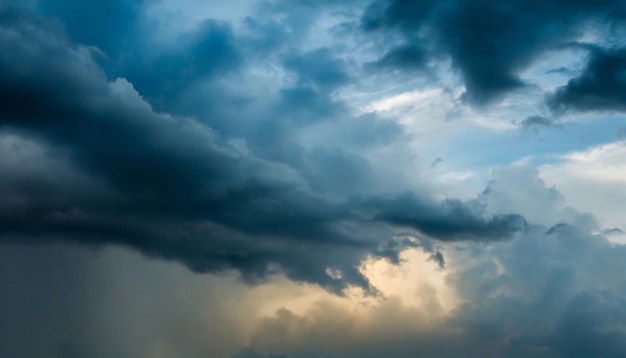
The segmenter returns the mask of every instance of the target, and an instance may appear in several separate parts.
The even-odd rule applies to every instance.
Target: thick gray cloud
[[[459,200],[446,200],[439,205],[435,205],[423,202],[411,195],[403,195],[390,200],[372,200],[373,208],[384,208],[377,214],[376,219],[391,223],[415,228],[419,231],[437,238],[450,241],[464,239],[490,238],[494,240],[507,238],[514,233],[525,230],[527,224],[525,219],[521,215],[513,214],[497,214],[488,218],[475,215],[484,211],[479,202],[472,202],[466,203]]]
[[[561,113],[572,110],[585,111],[626,111],[626,49],[606,49],[591,47],[587,65],[579,76],[570,80],[567,84],[556,89],[554,93],[549,96],[547,102],[551,109],[557,113]]]
[[[92,244],[116,243],[133,247],[147,254],[181,261],[195,271],[214,272],[232,268],[239,269],[246,280],[254,281],[273,271],[276,264],[292,279],[315,282],[338,291],[348,284],[370,287],[357,268],[361,259],[378,251],[391,234],[384,223],[409,226],[426,235],[445,240],[497,240],[523,228],[524,219],[518,216],[486,216],[481,209],[456,200],[440,204],[417,195],[388,196],[368,193],[367,179],[373,172],[368,161],[355,152],[282,146],[280,137],[272,155],[258,154],[240,138],[223,135],[197,119],[155,112],[130,82],[121,77],[112,82],[93,59],[93,49],[72,44],[57,23],[28,12],[8,9],[1,14],[0,43],[0,93],[5,100],[0,107],[1,129],[14,144],[5,146],[10,156],[34,156],[40,167],[71,168],[71,173],[47,173],[34,177],[42,169],[21,169],[22,164],[6,165],[9,171],[3,191],[16,199],[3,206],[0,230],[4,238],[65,239]],[[327,116],[328,106],[308,102],[329,97],[326,91],[348,80],[342,61],[333,59],[326,49],[285,58],[285,68],[297,74],[296,87],[284,89],[279,102],[293,107],[280,111],[299,118]],[[327,267],[342,271],[343,280],[332,279],[326,272]],[[379,228],[371,231],[352,228],[357,222]],[[349,190],[360,182],[364,185],[354,198]],[[294,95],[303,90],[322,91],[320,95]],[[53,161],[46,152],[59,153]],[[67,181],[55,180],[55,176],[67,176]],[[367,121],[376,119],[362,116],[358,120]],[[10,173],[22,170],[21,175]]]
[[[577,38],[594,22],[606,22],[621,21],[625,8],[623,2],[611,0],[601,1],[573,1],[553,0],[547,1],[517,0],[502,2],[486,0],[475,1],[467,0],[431,1],[391,0],[373,2],[363,14],[362,25],[365,30],[398,33],[404,39],[402,44],[392,48],[382,56],[378,63],[398,68],[420,68],[427,64],[425,58],[447,56],[451,58],[453,66],[461,72],[467,91],[464,98],[475,104],[484,104],[500,97],[506,92],[526,85],[520,74],[529,64],[546,52]]]
[[[178,103],[182,95],[196,84],[235,71],[242,63],[244,56],[238,48],[232,28],[229,24],[213,20],[205,20],[193,32],[183,34],[178,37],[174,48],[160,49],[151,54],[148,49],[122,54],[123,62],[108,71],[112,74],[125,77],[134,84],[139,92],[148,98],[157,110],[183,110]],[[142,43],[136,46],[141,47]]]
[[[140,11],[143,5],[151,0],[143,1],[123,0],[113,1],[91,0],[86,1],[76,0],[63,0],[59,1],[41,0],[35,0],[38,8],[42,13],[59,19],[71,37],[75,42],[97,46],[111,55],[117,55],[119,51],[127,50],[127,46],[136,46],[136,34],[139,30],[139,23]]]
[[[151,1],[40,1],[0,7],[0,289],[0,307],[0,337],[12,343],[0,346],[0,356],[154,356],[156,352],[171,356],[303,357],[458,356],[624,356],[624,247],[608,242],[594,217],[566,206],[556,188],[546,188],[537,171],[527,167],[494,168],[492,183],[473,200],[461,200],[416,188],[419,171],[401,155],[414,155],[416,142],[401,123],[353,106],[351,92],[371,69],[390,69],[428,76],[434,61],[450,59],[465,81],[467,101],[483,106],[510,90],[527,85],[520,73],[542,54],[580,36],[589,20],[617,20],[623,4],[617,1],[436,1],[380,1],[362,10],[359,3],[263,1],[240,23],[206,19],[164,44],[148,37],[142,12]],[[276,317],[261,319],[253,333],[246,314],[215,306],[198,322],[204,289],[179,290],[190,297],[172,297],[178,291],[143,282],[156,274],[130,275],[142,270],[115,257],[105,265],[127,286],[127,276],[145,284],[133,292],[103,278],[83,249],[112,246],[128,247],[148,257],[176,262],[197,273],[235,273],[247,283],[260,283],[270,276],[317,285],[339,295],[352,285],[379,294],[361,268],[366,259],[384,259],[398,266],[405,248],[422,248],[429,263],[448,273],[446,284],[454,289],[463,303],[444,315],[435,287],[426,287],[419,293],[425,307],[412,307],[396,297],[365,297],[378,303],[362,316],[322,302],[303,315],[280,309]],[[548,99],[554,113],[570,110],[621,110],[623,52],[591,46],[589,62],[581,74]],[[354,23],[340,23],[315,39],[335,36],[333,43],[306,43],[316,21],[333,21],[358,12],[362,31],[347,36]],[[231,286],[222,301],[230,304],[242,293]],[[526,122],[529,127],[551,124],[544,117],[532,117]],[[29,328],[40,326],[35,344],[27,345]],[[180,270],[173,278],[207,277]],[[354,41],[363,41],[363,53],[353,54]],[[69,243],[82,248],[74,253],[64,251]],[[64,249],[59,254],[50,244],[60,242]],[[115,346],[103,343],[103,336],[116,342]],[[238,316],[235,324],[224,314]],[[209,290],[219,295],[222,286]]]
[[[578,219],[575,223],[533,227],[509,241],[494,243],[456,243],[443,247],[449,264],[446,284],[454,288],[460,304],[449,312],[442,312],[438,304],[441,292],[435,287],[423,287],[420,291],[421,306],[394,295],[381,299],[368,308],[347,308],[326,299],[314,304],[303,314],[280,308],[275,315],[250,322],[253,311],[246,302],[268,299],[259,294],[245,293],[248,289],[223,282],[214,282],[205,276],[192,275],[164,264],[140,259],[120,250],[105,250],[85,256],[85,248],[62,245],[0,245],[0,287],[6,294],[0,296],[0,304],[11,309],[0,312],[0,335],[9,339],[0,349],[7,356],[32,355],[107,357],[112,355],[127,357],[149,354],[167,354],[171,356],[204,355],[211,357],[379,357],[387,354],[396,357],[430,356],[585,357],[592,355],[618,357],[624,354],[626,310],[623,261],[626,257],[626,246],[611,244],[604,236],[590,233],[587,225]],[[526,182],[525,191],[516,205],[523,211],[533,211],[528,206],[536,198],[550,214],[549,222],[560,222],[557,213],[569,217],[560,205],[560,194],[539,181],[536,172],[524,167],[500,168],[488,193],[489,200],[498,202],[509,201],[507,188],[517,188]],[[33,334],[32,325],[40,328]]]
[[[511,240],[491,244],[465,242],[444,245],[448,274],[446,284],[453,287],[458,298],[458,305],[448,313],[441,313],[436,303],[442,299],[441,287],[423,287],[420,292],[421,304],[411,304],[411,297],[389,296],[365,313],[352,311],[328,302],[320,302],[302,315],[285,310],[280,311],[273,317],[260,320],[249,346],[235,357],[379,357],[387,354],[396,357],[434,356],[439,357],[495,356],[518,357],[584,357],[592,355],[619,357],[626,351],[626,303],[623,298],[625,286],[623,261],[626,257],[626,246],[613,244],[603,235],[591,233],[596,228],[589,214],[582,214],[564,205],[564,197],[554,188],[547,187],[533,167],[512,166],[494,169],[492,183],[483,198],[490,210],[497,211],[503,207],[512,207],[542,223],[531,227]]]

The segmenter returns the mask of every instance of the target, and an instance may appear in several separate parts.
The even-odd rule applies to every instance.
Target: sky
[[[626,4],[621,0],[318,0],[0,0],[0,357],[205,357],[214,358],[441,357],[620,357],[626,356],[626,44]]]

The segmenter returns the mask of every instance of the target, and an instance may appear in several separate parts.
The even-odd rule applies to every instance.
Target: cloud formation
[[[551,357],[584,357],[597,354],[608,357],[619,357],[625,351],[623,322],[626,317],[626,305],[622,298],[623,286],[621,262],[626,254],[623,247],[615,248],[604,237],[591,235],[572,226],[563,226],[547,234],[542,229],[508,242],[486,247],[458,247],[453,255],[459,266],[449,278],[449,284],[456,287],[463,303],[448,314],[433,314],[436,310],[408,305],[397,297],[389,298],[365,313],[351,311],[330,303],[321,302],[302,315],[285,310],[259,322],[249,348],[235,357],[304,357],[327,356],[354,357],[378,357],[387,354],[399,357],[430,356],[460,357],[464,356]],[[424,288],[421,295],[437,300],[437,291],[431,292]]]
[[[624,3],[617,0],[406,1],[400,0],[309,1],[269,0],[232,2],[180,1],[31,0],[0,3],[0,293],[0,342],[0,356],[117,357],[156,356],[264,357],[497,356],[516,357],[625,356],[625,335],[623,212],[624,142],[620,140],[624,111]],[[534,137],[518,133],[519,127],[530,132],[542,127],[563,127]]]
[[[499,167],[487,197],[492,207],[507,201],[520,212],[533,212],[532,204],[537,200],[548,210],[545,225],[537,225],[511,240],[496,242],[457,242],[438,245],[448,259],[447,269],[438,271],[442,278],[439,283],[420,276],[407,276],[416,265],[422,267],[416,272],[434,274],[423,267],[436,262],[421,262],[428,254],[417,255],[398,266],[386,264],[387,271],[368,271],[387,283],[398,281],[403,288],[416,284],[412,294],[402,295],[392,290],[365,303],[356,304],[347,297],[325,296],[310,288],[283,281],[276,281],[254,287],[238,285],[231,278],[206,275],[188,275],[182,268],[151,260],[143,260],[135,254],[118,249],[108,249],[85,255],[85,246],[0,244],[0,286],[7,294],[0,296],[1,306],[13,308],[0,314],[0,332],[11,339],[0,350],[4,356],[53,354],[60,357],[80,355],[129,357],[146,354],[178,356],[200,354],[215,357],[378,357],[387,353],[397,357],[438,356],[584,357],[593,354],[618,358],[624,351],[626,304],[623,299],[625,246],[612,244],[602,234],[594,234],[584,220],[563,224],[575,211],[562,205],[560,192],[546,186],[531,167]],[[314,296],[312,304],[281,309],[261,315],[262,308],[278,298]],[[509,198],[510,190],[530,181],[519,201]],[[443,305],[450,291],[454,292],[454,306]],[[10,272],[22,272],[21,279],[10,276]],[[33,334],[32,325],[41,328]]]
[[[71,43],[57,23],[29,12],[10,9],[2,12],[0,94],[6,99],[0,108],[3,137],[8,154],[37,162],[34,167],[70,168],[68,173],[47,172],[34,176],[43,169],[23,168],[20,161],[7,166],[8,179],[3,189],[12,200],[4,204],[0,229],[4,237],[42,239],[61,238],[89,244],[117,243],[135,248],[147,254],[181,261],[196,272],[214,272],[235,268],[250,282],[266,277],[277,266],[292,279],[318,283],[338,291],[351,283],[370,289],[357,267],[366,255],[375,255],[393,235],[383,224],[405,225],[434,238],[445,240],[500,240],[523,228],[524,218],[514,215],[489,217],[479,208],[455,199],[440,204],[418,194],[388,196],[371,190],[367,184],[373,170],[366,158],[342,149],[316,148],[309,150],[283,143],[256,154],[254,144],[248,145],[247,140],[223,134],[197,118],[156,112],[125,77],[111,81],[94,59],[94,49]],[[331,90],[349,81],[344,62],[333,58],[329,50],[323,49],[289,56],[284,61],[285,69],[297,75],[295,86],[281,89],[274,110],[300,125],[339,115],[351,116],[345,104],[328,96]],[[325,273],[328,268],[341,270],[343,279],[336,280]],[[365,184],[359,192],[348,192],[359,180]],[[356,117],[359,122],[378,121],[375,117]],[[361,224],[375,228],[367,231],[357,228]],[[213,32],[206,32],[204,38],[213,41]]]
[[[443,286],[420,286],[419,304],[412,303],[410,296],[390,296],[364,311],[346,309],[329,301],[322,301],[300,314],[286,310],[278,311],[274,317],[259,320],[249,346],[236,357],[313,357],[317,356],[374,357],[389,354],[395,357],[432,356],[583,357],[596,354],[618,358],[624,351],[626,302],[622,299],[624,286],[622,261],[626,256],[626,247],[610,243],[604,236],[591,233],[588,221],[579,219],[583,215],[561,204],[559,191],[547,187],[531,167],[501,167],[495,174],[492,189],[487,193],[489,202],[507,202],[523,212],[536,210],[527,206],[539,202],[546,213],[545,224],[532,227],[525,234],[508,241],[488,244],[466,243],[447,244],[443,249],[450,263],[444,285],[454,288],[459,304],[449,312],[441,308]],[[511,199],[511,191],[521,183],[526,184],[518,200]],[[572,214],[580,215],[570,224],[562,223]],[[397,272],[386,278],[391,281]]]
[[[548,104],[555,112],[560,113],[573,110],[582,111],[622,111],[626,109],[624,102],[626,95],[626,49],[607,49],[590,47],[589,61],[579,76],[569,80],[567,84],[556,89],[556,91],[548,97]]]
[[[400,35],[404,42],[392,48],[382,56],[378,63],[396,67],[423,67],[427,62],[424,58],[449,57],[454,67],[461,73],[466,89],[465,98],[471,103],[483,105],[501,98],[508,92],[526,86],[527,82],[520,76],[521,72],[542,55],[580,37],[592,22],[620,22],[625,9],[622,1],[579,1],[573,2],[557,0],[538,2],[526,0],[515,0],[506,2],[453,0],[445,1],[415,1],[392,0],[373,2],[364,13],[361,24],[366,31],[389,32]]]

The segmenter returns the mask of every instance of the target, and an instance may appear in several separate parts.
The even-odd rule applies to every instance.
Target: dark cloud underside
[[[425,53],[434,56],[450,56],[453,65],[462,75],[467,91],[464,97],[473,104],[483,105],[500,98],[507,92],[527,85],[520,76],[520,72],[547,51],[574,40],[594,23],[621,21],[626,5],[621,1],[614,0],[592,1],[574,1],[556,0],[544,1],[520,0],[504,1],[476,0],[417,1],[403,0],[375,1],[364,13],[362,24],[366,31],[399,33],[411,47],[404,44],[392,49],[381,58],[378,63],[397,68],[422,67]]]
[[[413,195],[386,198],[361,191],[359,200],[344,195],[348,182],[370,174],[369,163],[357,155],[339,151],[299,149],[301,158],[288,159],[290,148],[275,147],[282,152],[258,156],[239,139],[222,134],[196,119],[155,112],[130,82],[123,78],[110,81],[87,47],[74,45],[55,22],[27,12],[6,9],[0,16],[0,93],[5,100],[0,107],[1,129],[15,143],[6,148],[16,155],[28,156],[28,149],[42,152],[31,159],[71,168],[76,178],[64,173],[48,172],[38,178],[26,168],[19,177],[10,173],[2,186],[14,199],[3,205],[0,231],[5,239],[66,239],[89,244],[117,243],[136,248],[147,254],[181,261],[194,270],[214,272],[237,268],[250,281],[263,277],[277,265],[292,279],[314,282],[340,291],[346,284],[369,285],[357,269],[360,261],[368,255],[375,255],[390,235],[383,223],[406,225],[426,235],[445,240],[499,240],[521,229],[522,217],[486,217],[480,208],[467,207],[460,201],[441,204]],[[327,91],[349,81],[344,62],[333,59],[327,49],[286,57],[285,68],[298,74],[295,87],[283,89],[279,107],[285,105],[296,123],[303,118],[333,117],[329,104],[315,101],[330,101]],[[343,271],[343,280],[334,280],[326,274],[327,267]],[[349,229],[358,223],[376,226],[376,230]],[[213,32],[208,31],[203,38],[212,43]],[[222,47],[210,47],[215,51],[231,51]],[[66,175],[65,182],[53,178]],[[8,169],[19,171],[19,164]],[[376,118],[361,117],[362,122]]]
[[[613,111],[626,111],[626,49],[613,49],[591,48],[588,63],[579,76],[569,80],[567,84],[556,89],[556,91],[548,97],[548,103],[555,112],[560,113],[571,110],[588,111],[598,110]]]
[[[477,169],[473,156],[520,157],[503,126],[477,123],[485,117],[521,108],[522,130],[565,126],[567,113],[586,111],[622,112],[626,111],[626,55],[623,38],[626,3],[622,0],[410,0],[184,2],[172,14],[159,6],[175,4],[156,0],[0,0],[0,356],[107,357],[165,356],[254,357],[626,357],[626,246],[608,241],[623,236],[623,228],[607,230],[594,215],[566,206],[564,195],[543,180],[538,169],[525,166],[491,167],[491,182],[471,199],[454,199],[448,192],[473,191],[479,176],[456,180]],[[368,265],[389,264],[390,271],[375,274],[402,276],[405,254],[413,254],[422,249],[421,261],[441,277],[407,277],[407,291],[420,297],[399,298],[374,286],[376,275],[367,276]],[[299,314],[282,309],[253,323],[286,296],[297,307],[304,291],[327,297]],[[452,88],[448,64],[464,84],[463,101],[453,98],[463,88]],[[212,9],[194,19],[184,17],[194,3]],[[546,59],[550,62],[545,81],[533,77]],[[236,21],[221,11],[246,9]],[[435,118],[458,119],[431,126]],[[532,160],[548,155],[526,151]],[[550,87],[547,96],[530,91]],[[346,302],[350,310],[329,302]],[[435,130],[451,130],[442,137]]]

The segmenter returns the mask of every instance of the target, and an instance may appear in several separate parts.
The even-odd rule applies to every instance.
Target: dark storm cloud
[[[468,203],[457,200],[449,199],[437,205],[424,202],[409,194],[409,195],[398,196],[392,200],[375,200],[371,202],[375,208],[381,208],[375,219],[395,224],[414,228],[421,232],[443,240],[484,239],[496,240],[506,238],[516,232],[523,231],[527,224],[523,217],[515,214],[501,215],[496,215],[489,217],[484,217],[480,215],[484,210],[476,203]]]
[[[68,152],[69,159],[83,171],[100,178],[118,194],[104,200],[82,202],[69,195],[46,204],[37,200],[38,192],[24,189],[24,182],[10,183],[6,191],[11,192],[19,185],[29,203],[17,208],[3,208],[2,231],[4,235],[54,236],[95,243],[113,241],[136,247],[147,253],[184,261],[196,271],[211,271],[232,267],[238,268],[252,276],[264,274],[269,263],[281,261],[278,252],[261,254],[252,240],[236,239],[237,233],[218,233],[219,228],[203,227],[203,219],[212,220],[252,235],[285,237],[331,243],[338,246],[355,246],[360,255],[364,246],[330,228],[332,222],[341,219],[327,203],[308,194],[289,179],[290,169],[252,157],[223,139],[209,128],[196,122],[154,113],[125,80],[110,82],[91,60],[86,50],[71,47],[60,34],[54,34],[37,17],[26,23],[26,16],[5,12],[3,21],[1,91],[6,100],[1,107],[3,127],[36,138]],[[302,267],[303,271],[292,275],[304,281],[311,270]],[[56,189],[45,187],[45,182],[38,186],[44,191]],[[287,258],[283,265],[299,264]],[[34,53],[26,51],[25,44],[35,49]],[[276,251],[277,242],[266,250]],[[356,259],[348,265],[356,266]],[[316,283],[320,278],[309,278]]]
[[[418,303],[391,296],[357,309],[325,301],[317,302],[300,314],[281,308],[272,316],[263,316],[251,327],[249,301],[265,303],[263,295],[247,297],[245,288],[197,278],[170,266],[144,260],[119,250],[103,250],[100,255],[88,255],[84,248],[59,244],[33,245],[0,242],[0,306],[8,309],[0,310],[0,337],[6,339],[0,347],[2,356],[50,356],[132,357],[155,353],[219,357],[413,357],[417,356],[472,357],[494,356],[513,357],[622,357],[626,349],[626,303],[624,299],[626,246],[612,244],[604,236],[590,233],[583,225],[558,224],[551,226],[533,226],[511,240],[490,244],[470,242],[445,244],[430,257],[441,264],[444,252],[451,267],[446,273],[446,282],[459,296],[459,305],[447,313],[437,303],[443,292],[434,287],[421,287]],[[518,200],[553,196],[555,189],[542,185],[527,192]],[[305,249],[291,242],[292,259],[315,265],[322,261],[311,260]],[[563,209],[556,200],[543,205],[548,212]],[[336,253],[336,248],[328,247],[320,256]],[[507,168],[517,180],[520,168]],[[21,148],[28,156],[37,151],[33,148]],[[504,195],[496,187],[489,195]],[[400,247],[412,246],[399,240]],[[515,187],[516,181],[503,183]]]
[[[41,13],[60,21],[68,36],[72,42],[96,47],[104,52],[100,64],[110,77],[125,77],[159,110],[181,110],[176,102],[183,91],[204,80],[212,78],[217,72],[226,73],[240,65],[244,56],[236,46],[233,32],[229,24],[209,19],[194,27],[191,31],[176,36],[175,45],[166,48],[148,44],[145,40],[153,29],[163,25],[156,20],[149,20],[141,16],[141,11],[155,1],[151,0],[118,0],[114,1],[100,0],[64,0],[59,1],[41,0],[37,4]]]
[[[249,342],[237,357],[413,357],[417,356],[624,357],[626,333],[625,269],[626,247],[608,242],[592,215],[563,206],[563,198],[554,187],[547,187],[533,167],[493,168],[491,185],[475,200],[436,200],[405,188],[390,167],[415,175],[415,171],[393,155],[411,151],[403,126],[372,113],[359,115],[338,92],[359,81],[359,62],[334,47],[312,48],[301,44],[323,7],[338,9],[331,1],[266,1],[241,26],[210,19],[175,39],[171,47],[159,47],[140,35],[141,9],[147,1],[42,1],[31,5],[45,15],[5,8],[0,14],[0,293],[0,328],[0,356],[131,357],[160,353],[170,356],[226,356]],[[623,2],[609,0],[489,1],[485,0],[405,1],[378,1],[365,11],[361,23],[366,31],[381,31],[398,41],[380,46],[379,59],[369,64],[376,68],[427,71],[431,60],[448,55],[465,80],[468,100],[484,105],[509,90],[527,85],[518,74],[542,53],[576,37],[589,19],[613,19]],[[350,285],[377,292],[360,270],[365,258],[375,257],[400,265],[405,248],[421,248],[433,265],[448,269],[445,281],[458,294],[461,304],[445,315],[433,286],[418,291],[424,307],[409,307],[396,297],[381,298],[363,317],[331,304],[320,304],[301,315],[284,310],[260,320],[250,340],[246,336],[251,317],[237,290],[180,283],[199,277],[177,272],[166,286],[161,280],[172,268],[144,271],[135,264],[155,262],[112,255],[100,268],[85,255],[84,247],[126,246],[149,257],[175,261],[195,272],[223,273],[235,270],[246,283],[257,283],[278,272],[295,281],[313,283],[339,294]],[[549,101],[555,113],[570,110],[624,110],[624,50],[591,47],[589,63],[580,76],[558,89]],[[551,125],[552,118],[532,117],[521,124],[530,128]],[[209,294],[224,295],[222,304],[207,309],[205,299]],[[380,168],[371,163],[378,150],[391,153]],[[222,329],[236,313],[240,324]]]
[[[551,109],[557,113],[561,113],[572,110],[583,111],[626,111],[626,49],[606,49],[591,47],[587,65],[579,76],[569,80],[567,84],[556,89],[554,93],[549,96],[547,102]]]
[[[547,1],[519,0],[506,1],[474,0],[419,1],[401,0],[375,1],[364,13],[362,20],[363,28],[367,31],[382,31],[398,33],[410,44],[411,53],[424,53],[439,56],[443,54],[451,57],[453,66],[461,72],[466,86],[466,98],[472,103],[481,105],[498,98],[508,91],[525,86],[524,80],[519,77],[519,73],[546,51],[573,40],[583,32],[592,21],[619,21],[625,8],[624,2],[615,0],[589,1],[576,1],[554,0]],[[423,56],[399,56],[407,50],[407,45],[403,44],[384,55],[379,62],[406,68],[411,62],[419,69],[424,62]]]
[[[292,53],[286,56],[283,62],[284,68],[296,75],[296,85],[281,90],[282,101],[277,106],[277,111],[286,117],[288,121],[298,121],[303,124],[334,119],[341,115],[349,115],[348,108],[343,102],[336,100],[332,97],[333,91],[349,83],[351,78],[346,65],[344,61],[335,57],[330,49],[322,48],[311,52],[300,54]]]
[[[0,94],[4,100],[0,108],[0,125],[5,141],[12,142],[3,147],[8,157],[30,158],[33,167],[24,167],[24,160],[4,166],[10,171],[3,179],[3,191],[12,201],[3,203],[0,230],[4,239],[66,239],[93,245],[112,243],[133,247],[148,255],[179,261],[198,272],[214,272],[237,268],[249,282],[261,279],[278,265],[291,279],[314,282],[337,291],[351,283],[368,289],[369,285],[358,269],[359,262],[368,255],[376,255],[389,233],[380,223],[401,224],[438,239],[494,240],[519,230],[522,219],[514,216],[489,217],[459,201],[438,204],[416,196],[349,199],[342,193],[363,182],[364,194],[370,170],[367,160],[342,150],[305,150],[297,147],[306,161],[275,161],[256,155],[243,141],[223,135],[198,120],[155,112],[126,79],[121,78],[111,81],[93,59],[91,48],[73,45],[56,22],[25,12],[5,10],[0,15]],[[343,63],[322,50],[286,58],[285,66],[298,75],[297,86],[325,91],[346,81]],[[323,117],[326,109],[292,100],[313,116]],[[326,272],[327,267],[342,272],[342,280],[332,279]],[[354,228],[357,222],[375,229]],[[281,147],[286,154],[293,147]]]

